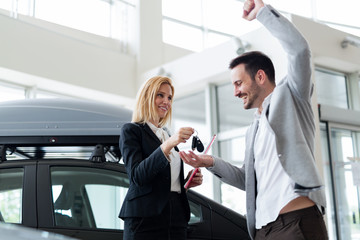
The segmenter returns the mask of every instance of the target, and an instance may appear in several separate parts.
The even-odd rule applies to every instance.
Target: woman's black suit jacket
[[[149,217],[159,215],[162,211],[169,200],[171,183],[170,166],[169,162],[160,148],[161,142],[147,124],[127,123],[121,129],[119,145],[130,183],[128,191],[120,211],[119,217],[123,219],[129,217]],[[181,187],[181,197],[187,219],[188,221],[190,217],[190,210],[187,197],[184,188],[184,181],[183,162],[181,161],[180,181]]]

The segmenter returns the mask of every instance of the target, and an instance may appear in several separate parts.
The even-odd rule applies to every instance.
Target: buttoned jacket
[[[127,193],[122,205],[119,217],[123,218],[132,217],[152,217],[160,214],[166,205],[170,197],[171,185],[171,175],[170,164],[160,147],[161,143],[159,139],[147,124],[127,123],[121,128],[119,145],[129,180],[130,185]],[[190,210],[188,201],[184,187],[184,181],[183,164],[181,160],[180,178],[181,192],[180,196],[184,207],[185,215],[189,220],[190,216]]]

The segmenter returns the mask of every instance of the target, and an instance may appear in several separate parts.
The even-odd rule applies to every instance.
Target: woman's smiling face
[[[170,110],[172,102],[172,90],[169,84],[165,83],[163,83],[156,94],[155,101],[155,106],[158,116],[158,118],[155,122],[158,124],[160,120],[160,119],[164,118],[169,110]]]

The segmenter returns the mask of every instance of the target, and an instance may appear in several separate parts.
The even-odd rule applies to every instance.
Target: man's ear
[[[257,84],[262,84],[260,85],[264,84],[267,78],[267,76],[265,72],[261,69],[259,69],[256,74],[256,78],[255,76],[257,82],[259,83]]]

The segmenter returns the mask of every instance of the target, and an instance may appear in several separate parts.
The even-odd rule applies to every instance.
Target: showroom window
[[[216,94],[217,102],[220,107],[217,108],[218,112],[219,142],[219,155],[227,161],[236,166],[241,167],[243,164],[245,153],[245,134],[247,129],[253,120],[255,110],[245,110],[243,107],[243,102],[241,99],[234,97],[233,91],[234,93],[233,85],[230,82],[216,87]],[[242,214],[246,214],[245,201],[245,192],[220,181],[221,187],[221,203],[226,206]]]
[[[341,108],[349,109],[348,93],[347,86],[347,79],[346,75],[340,73],[327,70],[319,69],[319,68],[314,71],[316,83],[317,99],[319,104],[328,105]]]
[[[253,118],[254,114],[254,110],[245,110],[243,107],[243,102],[241,99],[234,97],[234,92],[233,85],[229,82],[222,85],[217,86],[217,92],[216,90],[218,105],[222,107],[218,108],[219,127],[219,131],[222,132],[230,130],[237,128],[247,127],[251,122]]]
[[[220,144],[220,154],[221,158],[234,165],[240,168],[244,164],[245,148],[245,130],[241,133],[237,134],[223,140],[219,140]],[[246,214],[246,204],[245,206],[246,198],[245,191],[243,191],[230,185],[220,181],[221,185],[221,203],[225,206],[238,212],[242,214]]]
[[[354,18],[354,16],[358,16],[358,10],[360,7],[360,1],[356,0],[343,0],[339,5],[337,1],[319,0],[314,1],[314,7],[316,11],[316,18],[320,21],[327,24],[332,27],[355,35],[360,36],[360,23],[359,18]]]
[[[4,9],[9,11],[12,17],[17,18],[19,14],[27,15],[32,17],[65,26],[102,36],[111,38],[118,39],[125,43],[133,39],[130,36],[132,27],[135,23],[136,11],[136,0],[2,0],[0,3],[0,8]]]
[[[211,135],[208,123],[206,120],[206,107],[205,103],[206,95],[205,91],[202,91],[195,94],[190,95],[183,98],[176,99],[173,104],[173,117],[171,127],[173,133],[177,131],[180,127],[190,127],[195,128],[197,136],[200,138],[205,148],[210,141]],[[202,174],[204,175],[203,183],[200,187],[196,187],[196,191],[210,198],[213,198],[212,193],[212,174],[203,168]],[[192,137],[187,143],[179,145],[179,149],[186,151],[191,150],[191,145]],[[184,165],[185,177],[189,171],[193,169],[193,168],[187,165]]]
[[[321,139],[321,145],[324,169],[325,188],[327,203],[327,223],[330,240],[335,239],[358,239],[360,232],[359,224],[360,222],[360,197],[359,193],[358,172],[355,167],[359,162],[360,150],[359,146],[360,140],[360,125],[356,126],[347,126],[344,124],[328,121],[320,123]]]
[[[249,24],[241,20],[242,2],[235,0],[211,0],[163,0],[162,3],[163,25],[163,42],[194,51],[198,52],[204,49],[218,45],[227,41],[235,35],[240,35],[258,28],[260,25],[256,22]],[[234,22],[238,23],[235,28],[234,26]],[[191,38],[185,37],[183,36],[191,36]]]
[[[358,73],[348,74],[343,73],[321,68],[315,69],[315,77],[318,103],[322,106],[326,106],[336,107],[331,109],[331,113],[326,111],[321,111],[320,118],[321,147],[322,153],[323,170],[325,183],[325,190],[327,202],[327,216],[329,239],[356,239],[359,235],[359,191],[355,178],[357,172],[354,165],[358,162],[359,157],[360,127],[358,119],[359,103],[359,91],[360,89]],[[330,118],[332,113],[337,119]],[[353,120],[349,125],[349,119]]]
[[[196,130],[198,135],[205,143],[205,139],[209,139],[210,135],[207,129],[205,115],[206,117],[205,106],[205,93],[206,92],[202,91],[195,94],[188,96],[184,98],[180,98],[175,100],[172,107],[173,109],[173,117],[171,127],[173,131],[177,131],[180,127],[184,127],[188,126],[192,127]],[[188,144],[184,144],[183,148],[190,147],[191,143],[186,143]]]
[[[163,28],[163,42],[197,52],[210,47],[226,42],[234,36],[240,36],[261,27],[257,21],[248,22],[242,18],[242,10],[244,0],[162,0]],[[360,36],[360,28],[359,21],[354,21],[353,17],[358,15],[357,10],[360,6],[360,2],[356,0],[346,0],[343,4],[339,5],[336,1],[330,3],[326,0],[295,0],[291,1],[285,0],[268,0],[266,3],[285,13],[291,13],[322,22],[332,27],[355,35]],[[192,36],[190,38],[183,36]]]

